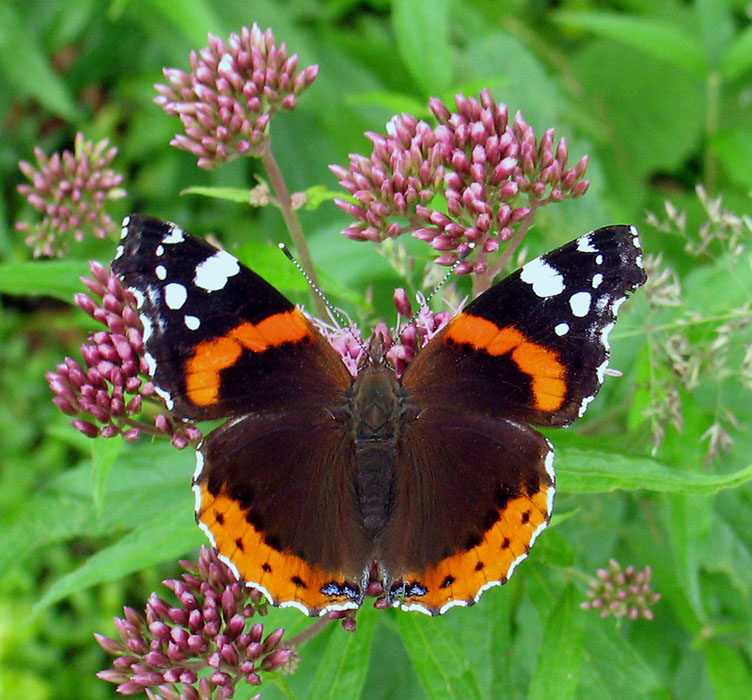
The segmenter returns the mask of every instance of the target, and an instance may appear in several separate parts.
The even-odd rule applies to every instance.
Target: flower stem
[[[272,153],[269,139],[267,139],[265,147],[261,151],[261,159],[269,178],[270,183],[275,193],[282,214],[303,268],[314,284],[318,287],[318,282],[310,252],[305,239],[300,221],[292,205],[292,201],[281,171]],[[309,293],[312,305],[315,309],[318,316],[322,318],[326,317],[326,308],[322,300],[310,288]]]
[[[490,287],[494,279],[506,266],[509,261],[516,251],[530,227],[539,203],[537,199],[530,197],[529,212],[524,218],[520,220],[517,230],[512,238],[508,243],[498,260],[482,275],[477,276],[473,281],[473,299]]]
[[[285,640],[285,645],[292,647],[298,647],[316,636],[333,621],[328,616],[324,616],[317,619],[307,627],[295,635]]]

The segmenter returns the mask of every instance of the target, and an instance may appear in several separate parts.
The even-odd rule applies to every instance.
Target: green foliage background
[[[666,198],[687,211],[691,236],[705,217],[693,189],[700,182],[740,216],[752,214],[752,33],[746,0],[485,1],[479,0],[247,1],[0,0],[0,169],[0,551],[0,698],[114,698],[114,688],[93,676],[110,661],[92,640],[93,631],[115,636],[111,620],[126,603],[139,608],[161,579],[177,574],[176,558],[193,553],[203,538],[193,523],[190,483],[193,456],[144,439],[136,446],[83,438],[53,406],[43,374],[77,349],[94,323],[69,304],[88,259],[110,260],[114,242],[84,242],[64,262],[34,262],[12,223],[34,217],[14,188],[23,180],[16,162],[31,159],[35,144],[48,153],[70,147],[76,130],[95,140],[107,137],[120,149],[114,167],[125,174],[129,197],[111,207],[114,219],[135,209],[179,222],[197,233],[221,232],[224,243],[293,298],[305,302],[305,286],[266,244],[286,237],[278,212],[179,193],[188,186],[252,187],[258,164],[241,159],[210,173],[196,170],[193,158],[166,145],[179,125],[151,102],[163,66],[187,68],[187,53],[205,46],[207,30],[223,37],[255,21],[321,72],[296,111],[273,119],[274,151],[292,191],[337,184],[325,166],[369,149],[363,131],[380,131],[391,114],[405,110],[427,118],[427,98],[488,88],[514,112],[519,108],[539,135],[550,125],[568,140],[573,160],[589,153],[591,189],[584,198],[541,210],[526,243],[529,254],[538,255],[594,227],[619,222],[643,223],[647,210],[661,211]],[[265,681],[262,695],[267,698],[665,698],[734,700],[752,698],[752,521],[750,392],[736,378],[751,332],[740,322],[728,339],[726,374],[704,363],[697,386],[679,386],[684,431],[669,426],[655,455],[645,408],[660,404],[660,387],[678,381],[672,367],[659,360],[664,336],[694,309],[702,318],[686,331],[696,353],[712,341],[718,323],[741,318],[752,291],[748,247],[735,256],[716,245],[701,259],[686,254],[681,240],[642,225],[645,252],[662,253],[683,284],[682,306],[654,307],[642,291],[627,303],[612,339],[614,362],[625,378],[609,380],[581,425],[555,434],[560,495],[552,525],[508,586],[488,592],[479,605],[434,619],[364,606],[354,636],[333,625],[303,647],[297,673]],[[392,318],[391,289],[404,282],[376,249],[341,238],[347,217],[329,202],[301,216],[324,287],[358,319]],[[614,621],[579,609],[589,577],[612,558],[654,571],[653,588],[662,594],[653,621]],[[704,432],[730,412],[731,449],[707,464]],[[297,631],[311,623],[297,612],[271,610],[265,622]]]

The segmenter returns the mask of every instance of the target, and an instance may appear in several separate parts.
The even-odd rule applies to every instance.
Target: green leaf
[[[22,296],[36,296],[41,295],[50,296],[70,303],[75,293],[84,291],[79,278],[88,274],[88,266],[84,261],[72,260],[63,260],[59,261],[46,261],[0,264],[0,293]]]
[[[600,138],[605,178],[608,172],[619,172],[613,183],[623,189],[624,195],[633,196],[632,188],[643,188],[643,181],[651,172],[677,170],[695,150],[704,133],[706,90],[703,81],[627,44],[601,39],[589,43],[573,56],[573,69],[587,97],[587,102],[599,124],[594,135]],[[610,189],[607,196],[618,199],[620,194]]]
[[[748,700],[752,692],[752,675],[748,663],[739,651],[731,647],[711,639],[705,646],[704,651],[706,666],[714,693],[715,700]]]
[[[54,603],[72,594],[94,585],[118,579],[131,573],[168,560],[176,559],[190,550],[206,542],[206,538],[197,527],[191,510],[180,504],[178,507],[155,514],[120,539],[114,544],[99,551],[90,557],[79,568],[57,580],[45,593],[35,606],[33,613],[37,614]]]
[[[705,540],[709,533],[711,509],[710,505],[711,501],[710,497],[672,495],[667,498],[667,530],[670,537],[672,554],[671,561],[673,565],[676,579],[696,617],[704,622],[707,618],[702,597],[700,578],[701,571],[700,552],[697,543]]]
[[[304,208],[307,210],[316,210],[324,203],[332,200],[336,198],[344,198],[344,193],[333,191],[322,185],[315,185],[305,190],[306,198],[306,202]]]
[[[98,515],[101,515],[101,511],[103,504],[103,498],[105,485],[111,469],[123,448],[123,441],[119,436],[111,439],[91,440],[92,467],[93,487],[93,501]]]
[[[715,70],[719,64],[719,60],[732,40],[734,32],[734,20],[728,0],[694,0],[692,10],[704,52],[710,66]]]
[[[569,27],[592,32],[601,37],[636,47],[654,58],[667,62],[688,72],[698,78],[704,78],[709,68],[702,47],[694,37],[678,28],[675,24],[650,18],[629,16],[606,12],[588,12],[560,11],[551,15],[554,21]]]
[[[752,68],[752,25],[749,25],[742,31],[733,38],[726,51],[722,56],[720,62],[720,68],[723,78],[728,81],[732,81],[737,79]]]
[[[81,111],[75,103],[66,85],[51,68],[42,48],[30,32],[27,25],[16,12],[13,3],[0,2],[0,70],[22,95],[33,98],[53,113],[74,122],[82,118]]]
[[[392,23],[397,42],[397,47],[404,63],[412,78],[425,94],[434,94],[444,91],[451,81],[454,62],[453,49],[449,41],[449,0],[392,0]]]
[[[749,127],[738,126],[721,131],[712,137],[712,146],[715,151],[719,161],[727,174],[741,186],[748,189],[752,187],[752,169],[748,166],[752,161],[752,131]]]
[[[359,612],[357,619],[357,630],[353,634],[342,629],[338,621],[333,621],[327,646],[312,683],[308,697],[318,699],[329,698],[333,700],[359,697],[368,671],[368,664],[364,662],[368,657],[377,617],[380,613],[372,609],[364,609]]]
[[[397,622],[402,638],[417,674],[428,697],[437,700],[468,700],[482,697],[480,687],[473,673],[471,660],[462,654],[462,648],[458,645],[456,636],[452,631],[445,618],[430,620],[425,619],[417,614],[411,613],[397,616]]]
[[[145,520],[167,512],[181,510],[189,515],[193,510],[193,496],[189,485],[193,462],[188,454],[179,453],[169,445],[151,444],[138,449],[127,450],[110,473],[104,490],[101,514],[97,512],[92,495],[92,467],[88,461],[62,474],[44,487],[4,520],[5,529],[0,540],[0,571],[19,565],[39,547],[81,536],[95,538],[139,527]],[[157,518],[152,534],[155,540],[169,536],[169,527]]]
[[[553,607],[546,623],[544,635],[538,654],[538,662],[531,680],[528,696],[528,700],[568,700],[575,696],[583,661],[584,631],[582,612],[577,603],[579,595],[574,585],[569,584]]]
[[[588,616],[589,623],[586,628],[584,658],[579,696],[585,698],[597,698],[601,700],[622,700],[626,698],[647,698],[649,693],[660,687],[654,671],[637,651],[615,628],[614,621],[592,614]]]
[[[667,493],[708,494],[726,488],[733,488],[752,480],[752,464],[738,471],[726,474],[718,474],[694,471],[669,466],[649,457],[619,455],[611,452],[567,446],[558,448],[557,468],[557,487],[563,493],[600,493],[617,490],[633,490],[642,489]]]
[[[207,186],[193,186],[181,190],[181,195],[192,194],[239,203],[241,204],[250,205],[250,199],[249,190],[244,188],[219,187]]]
[[[347,104],[356,105],[364,105],[377,106],[383,108],[387,113],[396,115],[407,112],[419,118],[428,115],[428,108],[424,100],[417,99],[413,96],[403,93],[383,91],[366,91],[347,96],[346,100]]]
[[[151,5],[156,12],[164,17],[173,25],[184,33],[199,48],[207,46],[207,32],[224,36],[222,32],[223,23],[214,10],[212,4],[203,0],[183,0],[178,3],[167,0],[147,0],[146,4]]]

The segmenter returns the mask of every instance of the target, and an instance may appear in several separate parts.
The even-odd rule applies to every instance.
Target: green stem
[[[311,255],[305,239],[300,221],[292,205],[292,201],[281,171],[272,153],[270,140],[266,140],[266,146],[262,151],[260,157],[269,178],[270,183],[275,193],[277,201],[298,256],[302,267],[314,285],[319,286]],[[313,307],[320,318],[326,318],[326,308],[324,302],[310,288],[309,295]]]
[[[506,266],[516,251],[530,227],[539,204],[538,200],[531,197],[529,206],[530,210],[524,218],[520,220],[518,228],[514,235],[507,244],[498,260],[487,270],[485,274],[473,280],[473,299],[490,287],[494,279]]]
[[[332,621],[328,616],[318,617],[314,622],[297,634],[285,640],[285,644],[289,646],[297,647],[303,644],[319,634],[323,629],[329,625]]]
[[[718,164],[715,155],[713,141],[720,127],[720,99],[721,76],[717,71],[712,71],[707,75],[706,92],[707,105],[705,131],[706,129],[706,140],[704,152],[704,182],[708,192],[712,194],[716,191],[718,172]]]

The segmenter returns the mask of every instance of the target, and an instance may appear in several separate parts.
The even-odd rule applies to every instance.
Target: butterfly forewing
[[[470,303],[409,365],[402,380],[416,405],[448,405],[462,411],[478,412],[540,425],[566,426],[581,416],[603,383],[609,355],[609,336],[619,308],[629,293],[646,282],[637,230],[628,226],[611,226],[591,232],[548,254],[531,261]]]
[[[337,354],[287,298],[225,251],[221,251],[175,225],[141,215],[132,215],[123,222],[123,236],[111,268],[135,295],[144,329],[145,355],[156,387],[177,415],[198,420],[328,402],[349,387],[352,379]]]

